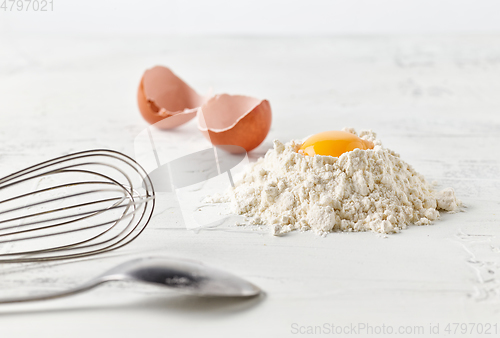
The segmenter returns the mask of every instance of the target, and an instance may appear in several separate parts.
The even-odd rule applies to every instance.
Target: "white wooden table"
[[[184,229],[173,194],[161,194],[154,219],[143,234],[126,248],[75,263],[0,265],[0,287],[2,296],[34,289],[54,290],[69,287],[133,256],[164,255],[196,259],[240,275],[265,289],[266,296],[249,300],[196,299],[140,285],[120,284],[105,286],[80,296],[34,304],[0,306],[0,336],[5,337],[234,337],[278,337],[299,336],[311,326],[320,326],[326,336],[331,325],[371,325],[374,329],[388,327],[430,335],[439,323],[439,333],[444,336],[447,323],[497,323],[500,309],[500,149],[500,36],[264,39],[250,38],[61,38],[3,36],[0,41],[0,176],[57,155],[93,148],[110,148],[134,156],[134,139],[146,126],[136,107],[136,88],[143,70],[156,64],[167,65],[200,92],[245,94],[269,99],[273,109],[273,127],[266,141],[250,155],[252,159],[262,156],[275,138],[285,141],[322,131],[349,126],[376,130],[381,140],[431,181],[436,180],[444,187],[451,186],[468,207],[465,213],[445,214],[432,226],[413,227],[385,238],[372,233],[335,233],[323,238],[310,233],[295,233],[279,237],[241,227],[224,227],[196,232]],[[195,132],[194,123],[183,127]]]

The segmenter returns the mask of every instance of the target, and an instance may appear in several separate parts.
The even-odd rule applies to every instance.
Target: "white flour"
[[[234,212],[251,217],[254,224],[270,224],[273,233],[277,235],[294,230],[313,230],[321,234],[334,231],[372,231],[380,233],[393,233],[406,228],[409,224],[426,225],[439,218],[439,209],[453,212],[459,210],[461,203],[450,188],[439,192],[434,190],[423,177],[391,150],[384,148],[372,131],[361,131],[359,136],[376,144],[373,150],[356,150],[345,153],[338,158],[327,156],[306,156],[296,153],[302,143],[294,141],[284,144],[279,141],[274,141],[274,149],[268,151],[265,157],[250,165],[243,177],[223,196],[214,196],[210,202],[230,202]],[[353,128],[344,130],[357,135]]]

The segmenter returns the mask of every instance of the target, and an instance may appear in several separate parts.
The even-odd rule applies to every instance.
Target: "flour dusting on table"
[[[254,224],[268,224],[275,235],[295,230],[313,230],[318,233],[323,234],[334,231],[372,231],[380,233],[395,233],[411,224],[426,225],[439,218],[439,210],[455,212],[460,209],[461,203],[456,197],[453,189],[449,188],[438,192],[418,173],[396,153],[384,147],[372,131],[361,131],[358,135],[355,130],[346,128],[345,130],[374,143],[374,149],[366,150],[357,149],[343,154],[339,158],[328,156],[308,156],[297,153],[301,143],[295,140],[284,144],[278,140],[274,140],[274,149],[269,150],[265,157],[250,165],[242,178],[222,196],[215,196],[208,198],[208,202],[230,202],[234,212],[251,217]]]

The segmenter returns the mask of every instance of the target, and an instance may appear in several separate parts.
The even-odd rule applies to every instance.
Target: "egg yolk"
[[[374,144],[372,142],[364,140],[351,133],[343,131],[329,131],[325,132],[319,133],[310,137],[303,143],[298,152],[305,155],[312,156],[317,155],[338,157],[344,153],[357,149],[365,150],[374,148]]]

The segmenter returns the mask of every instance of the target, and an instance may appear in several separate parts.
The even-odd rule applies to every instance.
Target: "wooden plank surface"
[[[174,194],[160,194],[154,219],[139,239],[121,250],[75,263],[0,265],[1,295],[69,287],[131,257],[155,254],[192,258],[236,273],[262,287],[267,294],[257,299],[244,301],[190,298],[139,285],[121,284],[107,286],[77,297],[36,304],[0,306],[0,323],[4,337],[48,336],[53,337],[123,336],[127,337],[201,336],[282,337],[297,336],[294,330],[327,324],[356,325],[423,326],[425,335],[430,335],[430,325],[439,324],[442,335],[447,323],[496,323],[500,309],[500,150],[500,36],[292,38],[283,39],[243,38],[179,38],[157,37],[126,38],[2,37],[0,55],[0,176],[54,156],[92,148],[110,148],[134,156],[134,141],[146,126],[136,107],[135,92],[143,70],[156,64],[169,66],[200,93],[229,93],[250,95],[269,99],[273,110],[273,125],[267,140],[250,155],[250,161],[262,156],[276,138],[285,141],[329,129],[339,129],[345,126],[375,130],[385,146],[395,150],[430,181],[438,181],[441,187],[452,187],[467,206],[466,213],[444,214],[433,226],[414,226],[397,235],[381,236],[371,233],[335,233],[323,238],[310,233],[296,233],[274,238],[265,229],[236,227],[232,218],[219,227],[196,231],[186,230]],[[192,122],[179,130],[180,135],[196,135],[196,126]],[[183,150],[182,136],[174,146]]]

